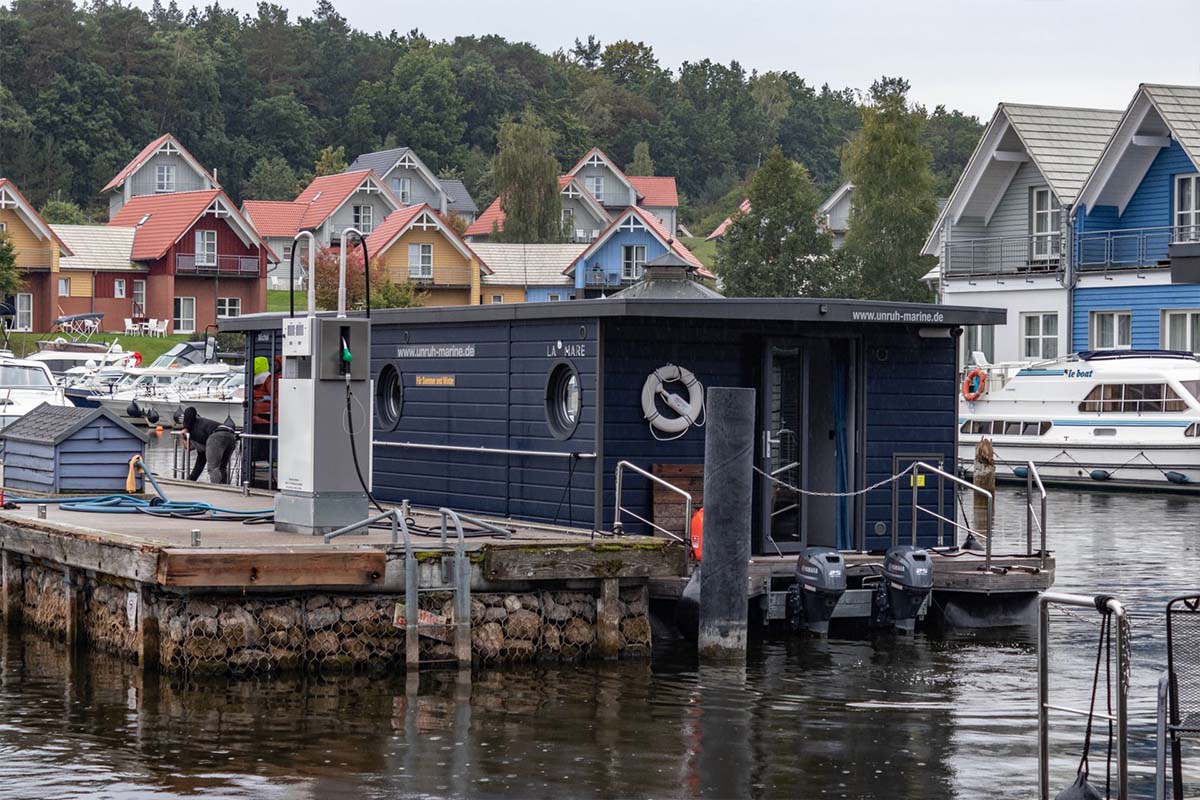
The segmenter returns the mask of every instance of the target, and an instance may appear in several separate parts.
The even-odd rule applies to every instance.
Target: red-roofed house
[[[659,219],[647,210],[636,206],[630,206],[617,214],[614,220],[579,257],[567,270],[566,274],[575,274],[576,298],[592,298],[616,291],[641,279],[645,264],[670,250],[692,266],[697,276],[710,279],[714,277],[684,245],[672,237]]]
[[[220,188],[216,180],[183,146],[172,134],[164,134],[151,142],[112,179],[101,191],[109,198],[110,220],[134,197],[216,189]]]
[[[430,205],[424,203],[395,211],[384,220],[367,239],[367,250],[373,265],[379,263],[384,265],[392,282],[398,284],[409,283],[421,289],[425,306],[475,305],[480,302],[482,273],[490,273],[490,269],[458,234],[448,226]]]
[[[197,332],[214,323],[217,317],[263,312],[266,306],[266,275],[269,261],[277,258],[250,224],[220,189],[134,197],[109,221],[111,226],[135,228],[131,260],[147,268],[144,306],[146,318],[170,320],[169,330],[176,333]]]
[[[569,175],[559,176],[562,222],[567,242],[579,243],[591,242],[612,220],[607,210],[585,189],[581,180]],[[468,228],[465,233],[467,241],[487,241],[493,229],[502,230],[504,226],[505,214],[501,206],[501,201],[498,197]]]
[[[58,316],[55,302],[55,281],[59,274],[61,257],[72,255],[71,250],[62,241],[11,181],[0,177],[0,230],[11,242],[15,251],[16,265],[24,274],[25,284],[13,299],[16,315],[13,323],[15,330],[30,331],[48,331],[54,318]]]
[[[736,216],[750,213],[751,205],[748,198],[742,201],[735,212],[721,222],[706,238],[706,240],[721,240],[726,235]]]

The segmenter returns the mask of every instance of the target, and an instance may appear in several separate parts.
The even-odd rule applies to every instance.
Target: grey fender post
[[[708,390],[706,402],[704,481],[703,566],[700,578],[700,616],[698,642],[700,658],[713,660],[745,659],[748,622],[748,565],[750,554],[755,405],[756,392],[752,389],[715,387]]]

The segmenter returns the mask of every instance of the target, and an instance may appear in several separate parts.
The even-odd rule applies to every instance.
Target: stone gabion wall
[[[64,637],[68,630],[68,602],[64,570],[29,561],[22,566],[23,593],[22,597],[23,611],[27,621],[41,631],[59,637]]]
[[[84,604],[82,615],[84,622],[83,631],[88,640],[107,651],[137,658],[137,623],[135,615],[131,624],[127,602],[133,587],[89,578],[83,581],[81,600]]]

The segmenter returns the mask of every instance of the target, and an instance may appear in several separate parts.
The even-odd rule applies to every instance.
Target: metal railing
[[[957,531],[961,530],[972,536],[985,538],[985,561],[983,570],[991,571],[992,551],[992,535],[994,528],[994,497],[992,493],[944,470],[921,461],[915,461],[911,467],[912,494],[911,505],[911,544],[916,546],[919,517],[922,513],[938,521],[939,526],[938,537],[939,546],[943,545],[943,525],[950,524],[955,532],[949,544],[953,547],[957,547]],[[985,535],[968,525],[963,525],[956,520],[946,517],[944,513],[944,490],[946,481],[965,488],[986,500],[987,508],[987,534]],[[929,473],[937,476],[938,510],[934,510],[920,505],[919,500],[922,472]],[[898,543],[899,529],[893,525],[892,538],[893,547]]]
[[[619,273],[611,273],[604,271],[589,270],[585,272],[585,286],[620,286],[626,283],[632,283],[638,279],[630,278],[625,278]]]
[[[1124,605],[1118,599],[1108,596],[1089,596],[1045,591],[1039,598],[1038,661],[1038,723],[1039,797],[1043,800],[1050,800],[1049,747],[1049,711],[1113,721],[1116,727],[1117,755],[1117,800],[1128,800],[1128,730],[1127,707],[1130,665],[1129,632]],[[1092,608],[1101,613],[1110,612],[1117,622],[1118,644],[1117,693],[1115,715],[1078,709],[1049,704],[1049,610],[1052,605]]]
[[[942,259],[943,274],[952,277],[979,277],[1012,275],[1051,274],[1058,272],[1060,268],[1062,236],[1059,232],[1026,236],[981,238],[947,242],[944,247]]]
[[[396,442],[373,440],[373,446],[417,449],[452,452],[505,455],[554,458],[567,458],[594,459],[598,456],[594,453],[583,453],[552,451],[522,450],[507,448],[493,448],[481,446],[447,445],[406,442]]]
[[[260,270],[260,262],[258,258],[226,255],[218,255],[214,264],[197,263],[195,254],[181,254],[176,254],[176,263],[175,267],[177,273],[206,275],[232,275],[246,277],[253,277],[258,275]]]
[[[1075,263],[1078,268],[1085,271],[1153,267],[1168,259],[1170,244],[1200,241],[1200,226],[1160,226],[1152,227],[1080,232],[1075,237]]]
[[[621,461],[616,465],[615,480],[615,495],[614,534],[623,535],[622,513],[626,514],[677,541],[687,544],[691,542],[691,523],[693,503],[692,495],[667,481],[627,461]],[[650,481],[682,497],[685,505],[684,534],[682,538],[670,531],[644,518],[622,505],[623,483],[623,474],[626,468],[644,477]]]
[[[350,230],[354,230],[366,235],[370,234],[376,226],[372,223],[365,223],[361,222],[356,224],[339,224],[330,226],[330,239],[340,241],[344,232]]]
[[[1047,498],[1047,493],[1033,461],[1028,461],[1026,479],[1026,527],[1027,553],[1033,554],[1033,533],[1035,526],[1039,534],[1040,539],[1039,551],[1042,569],[1046,568],[1047,552],[1046,540]],[[1036,487],[1040,501],[1040,515],[1034,510],[1034,491]]]

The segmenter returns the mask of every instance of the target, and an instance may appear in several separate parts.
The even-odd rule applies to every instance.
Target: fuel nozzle
[[[342,372],[348,374],[353,360],[353,355],[350,349],[347,335],[344,332],[341,336],[341,366]]]

